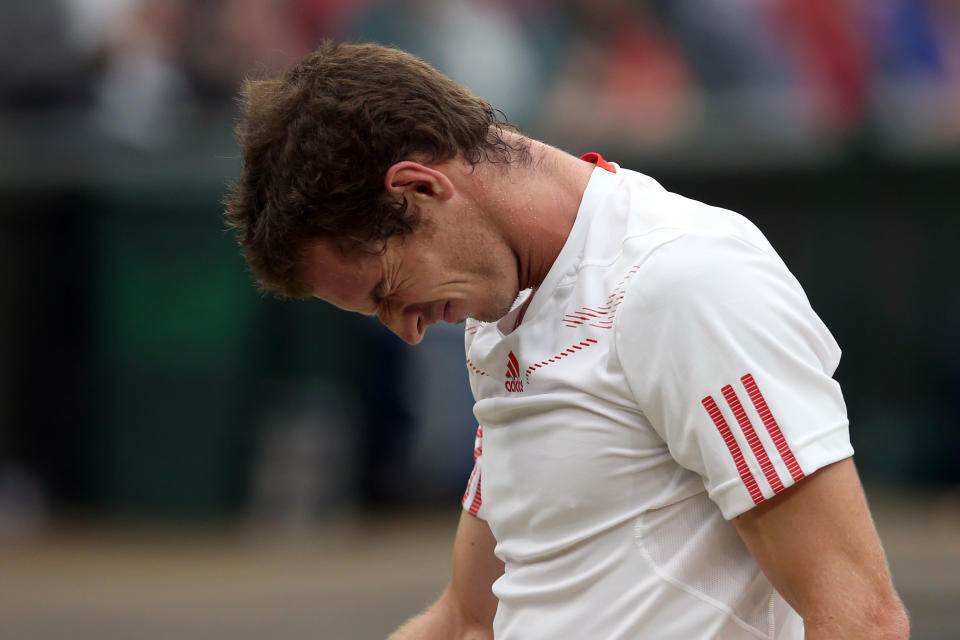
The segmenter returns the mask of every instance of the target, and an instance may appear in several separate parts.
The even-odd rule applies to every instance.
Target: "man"
[[[431,323],[466,322],[466,355],[480,428],[455,546],[451,583],[436,603],[392,636],[400,639],[494,638],[498,640],[760,638],[907,638],[909,624],[892,584],[852,461],[843,399],[832,377],[840,350],[763,234],[741,216],[668,193],[656,181],[590,154],[581,159],[522,136],[471,93],[412,56],[385,47],[325,44],[278,80],[247,83],[246,120],[239,129],[245,168],[227,203],[227,217],[262,285],[289,296],[316,296],[346,310],[373,315],[408,343],[418,343]]]

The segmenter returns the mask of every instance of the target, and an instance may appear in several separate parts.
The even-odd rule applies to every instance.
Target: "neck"
[[[501,197],[504,207],[505,236],[517,257],[520,289],[539,287],[561,251],[575,222],[583,194],[594,166],[566,153],[538,142],[533,142],[531,150],[534,160],[528,168],[511,168],[506,171],[517,173],[505,181],[507,194]]]

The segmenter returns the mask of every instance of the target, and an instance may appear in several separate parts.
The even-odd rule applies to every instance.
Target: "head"
[[[519,264],[516,255],[487,215],[478,212],[456,186],[457,166],[453,170],[407,162],[391,173],[391,189],[406,191],[412,205],[423,209],[422,218],[410,233],[386,239],[383,250],[375,254],[361,251],[346,254],[330,240],[320,239],[307,245],[303,254],[302,273],[311,294],[342,309],[375,316],[389,329],[410,344],[419,343],[430,324],[439,322],[458,323],[470,316],[487,322],[498,320],[510,310],[519,290]],[[447,178],[445,169],[454,174],[454,179]]]
[[[315,295],[316,270],[305,269],[305,252],[321,241],[346,256],[384,253],[391,239],[401,239],[420,227],[420,209],[406,191],[388,188],[390,169],[412,160],[429,165],[458,159],[467,164],[529,162],[528,148],[510,143],[503,132],[515,130],[485,102],[411,54],[382,46],[325,43],[277,79],[247,81],[243,90],[244,118],[237,131],[243,151],[243,169],[226,200],[226,218],[262,288],[295,298]]]

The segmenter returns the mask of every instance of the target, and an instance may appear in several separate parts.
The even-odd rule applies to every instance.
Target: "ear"
[[[405,160],[393,164],[387,171],[385,177],[385,186],[389,194],[400,197],[405,197],[411,200],[417,199],[432,200],[440,202],[448,200],[454,195],[454,186],[446,174],[439,170],[424,164],[413,161]]]

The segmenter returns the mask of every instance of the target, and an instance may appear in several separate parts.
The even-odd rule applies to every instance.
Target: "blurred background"
[[[432,600],[445,585],[460,499],[471,467],[474,430],[459,328],[433,326],[424,344],[411,349],[376,326],[314,302],[280,302],[258,295],[219,216],[226,182],[239,173],[239,152],[232,138],[238,85],[245,74],[284,69],[324,38],[393,44],[420,55],[491,102],[528,133],[578,155],[590,151],[659,179],[669,190],[745,213],[772,239],[845,351],[837,376],[844,388],[858,463],[918,640],[960,638],[960,251],[960,4],[953,0],[406,0],[17,0],[4,2],[0,31],[0,328],[0,639],[377,638]]]

